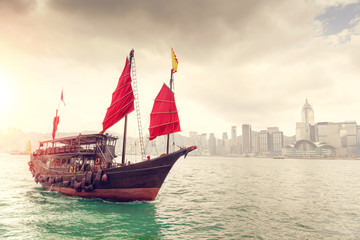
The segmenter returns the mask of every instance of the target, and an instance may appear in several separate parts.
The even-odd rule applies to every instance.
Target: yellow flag
[[[178,62],[177,58],[172,48],[172,65],[173,73],[177,72]]]

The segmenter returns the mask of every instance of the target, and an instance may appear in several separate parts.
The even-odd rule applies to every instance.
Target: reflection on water
[[[188,157],[177,162],[164,183],[155,201],[149,202],[119,203],[105,201],[97,199],[85,199],[48,191],[35,184],[28,170],[28,156],[13,156],[0,154],[0,193],[0,238],[31,239],[80,239],[84,238],[99,239],[139,238],[168,239],[294,239],[356,239],[360,234],[359,184],[360,180],[360,161],[332,160],[269,159],[203,158]]]
[[[97,199],[85,199],[74,197],[65,196],[59,193],[42,191],[39,204],[42,205],[35,219],[32,219],[25,224],[30,228],[33,227],[38,236],[52,236],[51,239],[58,236],[67,237],[81,237],[102,238],[107,237],[120,238],[125,236],[140,237],[160,237],[161,224],[156,223],[156,216],[155,205],[152,203],[144,203],[140,202],[130,203],[120,203],[108,202]],[[39,198],[36,195],[31,197]]]
[[[6,184],[1,185],[1,189],[0,207],[1,211],[0,226],[0,237],[7,237],[25,239],[32,239],[39,238],[44,239],[77,238],[104,238],[108,237],[113,238],[133,237],[140,238],[161,238],[161,228],[166,228],[166,224],[161,223],[157,221],[156,202],[144,202],[122,203],[111,202],[98,199],[89,199],[67,196],[60,193],[48,191],[35,184],[30,174],[27,169],[27,156],[12,156],[6,155],[6,159],[0,155],[0,170],[1,168],[0,179],[6,179]]]

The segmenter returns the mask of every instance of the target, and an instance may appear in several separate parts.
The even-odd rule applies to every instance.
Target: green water
[[[173,239],[357,239],[360,235],[360,212],[359,207],[360,161],[328,160],[252,159],[189,157],[185,159],[181,158],[174,166],[154,202],[117,203],[94,199],[88,199],[66,196],[59,193],[46,191],[34,183],[27,166],[28,156],[14,156],[0,153],[0,178],[3,182],[0,186],[0,239]]]

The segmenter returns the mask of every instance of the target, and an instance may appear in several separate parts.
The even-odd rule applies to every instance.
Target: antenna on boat
[[[177,72],[178,61],[175,54],[173,50],[173,48],[171,49],[172,59],[172,65],[170,79],[170,88],[171,92],[173,88],[173,73]],[[167,134],[167,142],[166,153],[169,154],[169,148],[170,134]]]
[[[167,134],[167,142],[166,153],[169,154],[169,148],[170,134]],[[173,67],[171,70],[170,85],[170,89],[172,92],[173,78]]]
[[[127,129],[127,115],[125,115],[124,123],[124,127],[123,142],[122,159],[122,165],[125,165],[126,146]],[[132,57],[133,58],[134,56],[134,51],[133,48],[130,52],[129,59],[129,64],[131,70]]]
[[[170,87],[164,83],[160,91],[156,97],[154,103],[153,108],[150,115],[150,124],[149,131],[150,135],[149,140],[153,140],[159,136],[167,135],[167,140],[166,153],[169,154],[169,148],[170,134],[181,131],[179,118],[178,117],[178,112],[176,106],[174,92],[172,91],[173,85],[173,73],[175,73],[177,68],[177,61],[174,52],[172,52],[173,60],[173,66],[171,70]]]

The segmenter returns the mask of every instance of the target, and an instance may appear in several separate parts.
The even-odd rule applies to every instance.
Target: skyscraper
[[[309,104],[307,98],[306,101],[304,105],[303,104],[302,113],[302,122],[306,123],[306,125],[310,125],[308,124],[314,125],[314,112],[312,106]]]
[[[247,124],[243,124],[242,127],[243,146],[243,153],[251,153],[252,151],[252,142],[251,129],[251,125]]]
[[[269,147],[268,143],[269,138],[269,134],[267,130],[261,130],[259,134],[259,152],[262,153],[268,153],[269,151]]]
[[[209,154],[212,155],[216,155],[216,139],[214,135],[214,133],[210,133],[209,140]]]
[[[236,143],[236,133],[237,135],[236,130],[237,130],[236,126],[232,126],[231,131],[231,145],[235,145]]]
[[[315,134],[311,134],[311,126],[314,126],[315,122],[314,121],[314,111],[311,105],[309,104],[307,98],[306,101],[302,108],[301,115],[301,122],[297,122],[296,125],[296,141],[303,140],[303,139],[308,140],[315,141]]]

